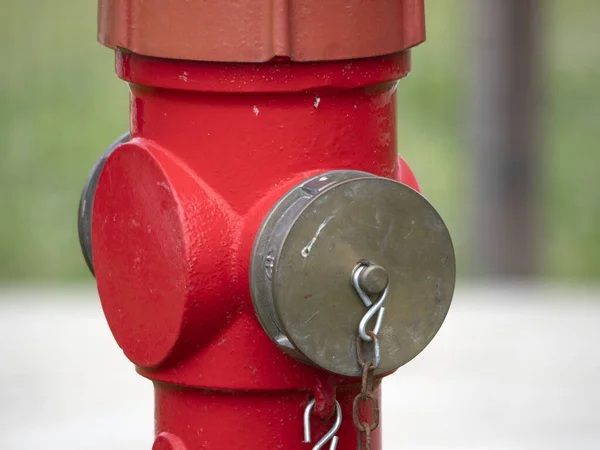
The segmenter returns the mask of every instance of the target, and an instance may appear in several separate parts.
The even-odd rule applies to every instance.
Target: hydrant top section
[[[424,23],[424,0],[236,0],[98,0],[98,39],[105,47],[125,49],[141,55],[173,59],[201,61],[264,62],[277,57],[285,57],[295,61],[322,61],[352,59],[390,54],[405,50],[422,42],[425,38]]]

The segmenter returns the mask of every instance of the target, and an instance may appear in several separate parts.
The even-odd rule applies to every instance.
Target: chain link
[[[364,259],[355,269],[352,276],[353,286],[368,310],[361,320],[358,329],[358,335],[356,341],[357,360],[362,369],[362,382],[361,391],[355,398],[353,404],[353,421],[358,433],[358,450],[371,450],[371,433],[379,427],[380,415],[378,398],[373,394],[374,372],[379,366],[381,360],[380,349],[380,344],[377,334],[380,330],[385,312],[383,305],[388,292],[389,284],[385,286],[378,299],[374,303],[360,285],[360,277],[362,273],[371,263]],[[361,403],[371,403],[372,422],[361,421],[359,417],[359,404]],[[367,324],[377,313],[377,318],[373,330],[367,330]],[[363,346],[371,345],[370,357],[365,358],[363,354]]]
[[[371,431],[369,427],[367,427],[364,433],[359,432],[358,450],[363,450],[363,448],[366,450],[370,450],[371,448]],[[365,447],[363,447],[363,441],[362,437],[363,433],[365,436]]]
[[[377,397],[373,395],[374,371],[376,367],[370,360],[363,357],[363,350],[362,348],[365,343],[358,335],[356,344],[357,350],[357,360],[363,369],[361,391],[355,398],[353,402],[353,418],[354,424],[358,431],[358,450],[371,450],[371,432],[375,430],[379,425],[379,403]],[[370,402],[373,415],[373,420],[371,424],[365,421],[361,421],[359,417],[359,402]],[[372,330],[366,333],[373,339],[370,343],[374,346],[379,345],[378,337]],[[363,440],[365,444],[363,448]]]

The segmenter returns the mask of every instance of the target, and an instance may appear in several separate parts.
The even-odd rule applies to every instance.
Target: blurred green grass
[[[87,173],[104,148],[127,128],[128,87],[114,76],[112,52],[96,44],[96,5],[94,1],[56,0],[0,0],[0,138],[3,148],[0,170],[0,281],[39,280],[74,280],[89,276],[79,250],[76,228],[76,214],[79,194]],[[600,54],[598,22],[600,3],[593,0],[559,0],[546,3],[545,98],[540,196],[540,246],[543,276],[559,279],[588,280],[600,278],[600,191],[596,184],[600,171]],[[426,195],[437,206],[453,233],[461,268],[468,268],[469,231],[466,219],[470,206],[469,150],[466,139],[468,64],[472,46],[468,33],[468,1],[427,0],[428,41],[414,50],[412,74],[398,85],[398,149],[413,168]]]

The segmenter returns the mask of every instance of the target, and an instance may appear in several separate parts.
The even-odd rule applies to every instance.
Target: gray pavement
[[[460,286],[446,323],[430,346],[414,360],[384,382],[383,423],[385,450],[523,449],[529,450],[600,449],[600,290],[551,286]],[[147,450],[151,449],[153,421],[151,384],[137,375],[111,337],[93,288],[0,288],[0,428],[3,450]]]

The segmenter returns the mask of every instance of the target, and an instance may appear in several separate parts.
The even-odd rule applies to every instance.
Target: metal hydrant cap
[[[214,0],[191,1],[137,0],[99,0],[98,37],[102,44],[113,49],[120,48],[142,55],[174,59],[205,61],[264,62],[277,57],[285,57],[295,61],[318,61],[352,59],[396,53],[417,45],[425,39],[423,0],[242,0],[238,1]]]
[[[363,260],[373,261],[376,273],[383,267],[389,279],[389,290],[385,304],[385,316],[379,337],[381,350],[381,365],[375,372],[380,374],[392,371],[411,360],[429,344],[444,321],[452,300],[455,278],[455,256],[449,233],[437,211],[421,194],[402,183],[360,172],[338,171],[320,175],[291,190],[270,212],[257,236],[251,262],[251,288],[255,309],[266,332],[281,349],[295,358],[341,375],[358,376],[362,373],[356,357],[356,339],[359,322],[367,311],[351,282],[353,270]]]

